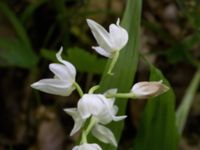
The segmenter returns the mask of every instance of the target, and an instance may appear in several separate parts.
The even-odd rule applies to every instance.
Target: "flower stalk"
[[[74,82],[74,85],[76,89],[80,96],[81,98],[84,94],[83,91],[80,86],[77,82]]]
[[[119,55],[119,51],[116,51],[113,55],[111,62],[109,66],[109,68],[107,73],[110,75],[114,75],[114,73],[112,73],[112,71],[118,59]]]
[[[90,89],[88,93],[91,94],[93,94],[96,90],[100,88],[100,86],[98,85],[96,85],[91,88]]]
[[[118,93],[114,94],[109,94],[105,96],[108,98],[124,98],[124,99],[128,98],[132,98],[132,99],[136,98],[135,94],[133,93]]]
[[[87,137],[91,130],[94,126],[96,123],[96,119],[93,117],[91,117],[89,123],[86,128],[86,130],[85,128],[82,132],[81,143],[80,141],[81,144],[86,143],[87,143]]]

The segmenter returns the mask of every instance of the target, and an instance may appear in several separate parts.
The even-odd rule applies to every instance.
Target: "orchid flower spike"
[[[95,144],[91,144],[85,143],[84,144],[77,146],[76,146],[71,150],[102,150],[102,149],[99,145]]]
[[[49,65],[49,69],[54,73],[54,78],[43,79],[36,82],[31,85],[32,88],[51,94],[63,96],[67,96],[71,94],[71,92],[75,89],[74,85],[76,73],[76,70],[74,66],[70,63],[62,59],[61,54],[63,50],[62,46],[58,53],[57,51],[56,57],[61,64],[57,63],[52,63]]]
[[[162,84],[162,79],[161,81],[145,82],[147,81],[143,82],[139,82],[133,85],[132,89],[131,90],[131,91],[134,95],[134,97],[140,99],[144,99],[154,97],[160,95],[169,90],[169,87],[165,86],[167,85]]]
[[[105,56],[106,57],[111,57],[115,54],[113,53],[120,51],[126,44],[128,40],[128,34],[126,30],[119,25],[120,22],[119,17],[116,24],[111,24],[109,27],[109,32],[106,31],[101,25],[94,21],[90,19],[87,19],[87,22],[92,32],[92,33],[96,40],[99,46],[94,46],[92,47],[95,51],[101,55]]]

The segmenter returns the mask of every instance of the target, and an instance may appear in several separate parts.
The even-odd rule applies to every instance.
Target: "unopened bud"
[[[131,90],[132,93],[134,93],[134,95],[136,98],[143,99],[154,97],[159,95],[162,94],[168,90],[169,90],[169,87],[165,86],[167,85],[162,84],[162,81],[156,81],[150,82],[144,81],[146,82],[139,82],[133,85],[133,86]]]

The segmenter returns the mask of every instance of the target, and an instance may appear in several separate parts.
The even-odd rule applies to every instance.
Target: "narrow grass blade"
[[[20,16],[21,23],[22,22],[24,23],[27,22],[27,20],[31,18],[32,15],[33,17],[33,14],[37,8],[46,2],[48,1],[46,0],[42,0],[38,1],[34,1],[30,2],[30,3],[25,9]]]
[[[2,2],[0,2],[0,10],[6,17],[8,19],[15,30],[17,35],[22,41],[23,42],[30,46],[31,48],[30,43],[30,42],[25,30],[15,15],[10,9],[7,5]]]
[[[0,2],[0,12],[2,12],[4,16],[8,19],[15,30],[17,36],[17,40],[23,45],[25,51],[23,53],[24,56],[26,56],[26,60],[30,61],[27,63],[31,64],[32,67],[35,66],[38,60],[37,56],[36,55],[32,49],[31,43],[27,34],[24,27],[23,27],[21,23],[12,11],[7,5],[2,2]],[[17,54],[17,50],[16,48],[15,54]],[[11,50],[14,51],[14,49]],[[7,50],[6,48],[5,51]]]
[[[199,68],[193,78],[187,90],[186,91],[186,92],[180,105],[177,110],[176,115],[176,123],[180,134],[182,134],[182,132],[184,128],[191,105],[196,92],[200,84],[200,68]]]

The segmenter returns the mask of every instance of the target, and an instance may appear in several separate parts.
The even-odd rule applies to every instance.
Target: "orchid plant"
[[[123,120],[128,116],[117,116],[118,108],[114,103],[116,98],[144,99],[145,99],[157,96],[167,91],[169,88],[160,81],[147,82],[147,81],[134,84],[129,93],[118,93],[117,89],[109,89],[103,93],[94,93],[99,87],[98,85],[92,86],[88,93],[84,93],[80,86],[76,81],[76,70],[74,66],[69,61],[63,60],[61,56],[63,49],[62,47],[56,55],[57,59],[60,63],[50,63],[49,68],[54,74],[54,78],[47,79],[43,79],[36,82],[31,85],[32,88],[51,94],[63,96],[69,96],[75,89],[78,91],[80,98],[78,102],[77,107],[73,108],[67,108],[63,110],[72,117],[75,123],[70,135],[71,136],[81,130],[81,137],[80,144],[72,149],[75,150],[100,150],[102,149],[98,144],[94,143],[89,143],[87,137],[90,133],[99,140],[117,147],[117,142],[113,133],[110,129],[105,126],[112,121],[119,121]],[[87,19],[87,22],[99,46],[94,46],[92,47],[95,51],[101,55],[112,59],[107,73],[112,76],[114,76],[112,70],[116,63],[121,49],[125,46],[128,41],[128,33],[124,28],[120,26],[120,20],[118,19],[116,24],[111,24],[109,27],[109,33],[99,24],[91,19]]]

